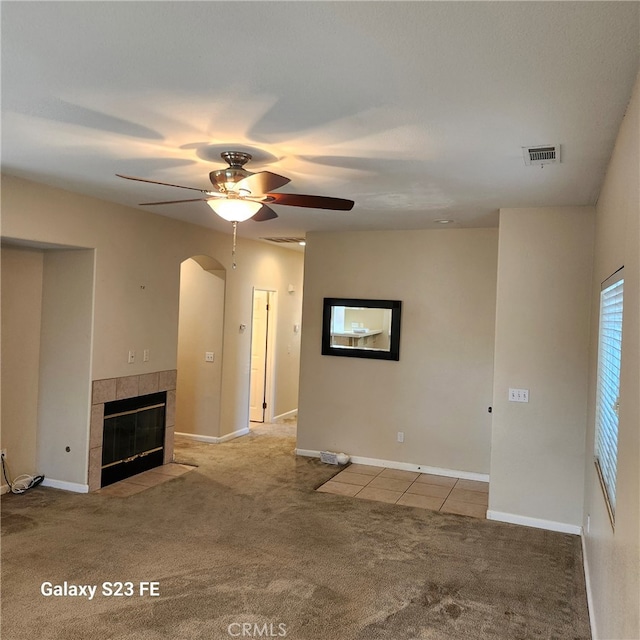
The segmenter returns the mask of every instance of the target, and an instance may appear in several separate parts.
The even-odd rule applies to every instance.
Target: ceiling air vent
[[[263,237],[259,239],[277,243],[286,243],[293,244],[291,243],[299,244],[304,242],[304,238],[300,237]]]
[[[537,165],[554,164],[560,162],[560,145],[544,145],[540,146],[522,147],[525,165]]]

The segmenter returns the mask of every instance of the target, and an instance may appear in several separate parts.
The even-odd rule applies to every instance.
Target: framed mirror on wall
[[[336,356],[391,360],[399,361],[400,326],[401,316],[401,301],[345,298],[324,298],[323,309],[322,354]]]

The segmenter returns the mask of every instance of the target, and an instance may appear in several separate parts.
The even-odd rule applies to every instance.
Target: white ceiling
[[[120,180],[115,172],[208,189],[208,171],[226,166],[218,157],[224,149],[253,152],[252,171],[267,169],[292,179],[281,191],[350,198],[357,203],[350,213],[277,206],[278,220],[242,223],[241,236],[300,236],[310,230],[433,229],[435,219],[450,218],[463,227],[496,226],[498,207],[594,204],[639,65],[639,2],[47,2],[6,2],[2,2],[2,172],[124,204],[192,197],[188,191]],[[230,232],[230,225],[214,216],[204,202],[156,207],[154,212]],[[521,146],[561,144],[562,163],[542,168],[524,165]]]

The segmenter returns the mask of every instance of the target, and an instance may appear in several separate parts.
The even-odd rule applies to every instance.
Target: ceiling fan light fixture
[[[230,165],[225,169],[210,171],[209,177],[214,189],[213,191],[119,174],[115,174],[124,179],[197,191],[201,194],[199,198],[144,203],[140,205],[165,205],[189,202],[205,202],[221,218],[232,223],[233,231],[232,260],[232,269],[236,268],[235,260],[238,224],[251,218],[258,223],[279,217],[277,213],[266,204],[271,203],[282,205],[341,211],[350,211],[354,205],[354,201],[338,198],[298,194],[270,193],[290,182],[289,178],[266,171],[252,173],[243,167],[252,158],[251,154],[233,151],[222,152],[221,157]]]
[[[216,199],[208,200],[207,203],[212,210],[223,219],[232,222],[242,222],[247,220],[257,213],[262,206],[261,202],[256,202],[248,200],[236,199]]]

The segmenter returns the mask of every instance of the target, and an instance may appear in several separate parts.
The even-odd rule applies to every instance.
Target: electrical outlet
[[[148,362],[149,360],[149,349],[144,349],[143,352],[143,360],[144,362]]]
[[[404,432],[400,431],[398,432],[397,433],[397,440],[399,443],[403,443],[404,441]]]
[[[130,364],[135,362],[135,351],[133,350],[129,350],[128,355],[128,363]]]
[[[205,352],[205,361],[208,362],[214,362],[215,356],[214,352]]]

